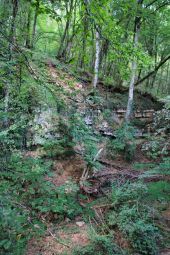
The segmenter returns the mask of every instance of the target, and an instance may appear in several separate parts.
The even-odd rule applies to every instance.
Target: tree
[[[94,71],[93,84],[93,88],[95,89],[97,85],[98,81],[99,71],[100,53],[100,35],[97,29],[96,30],[96,42],[95,57]]]
[[[33,48],[35,40],[36,29],[38,14],[39,14],[40,0],[36,0],[35,5],[35,11],[33,21],[32,36],[31,47]]]
[[[133,101],[134,93],[134,89],[136,77],[137,67],[137,60],[135,55],[134,58],[132,62],[131,78],[130,83],[129,90],[129,94],[127,108],[126,112],[125,119],[127,123],[129,122],[132,114]],[[138,45],[140,29],[141,25],[141,11],[143,0],[137,0],[137,14],[135,18],[134,31],[133,45],[134,49],[136,49]]]
[[[69,0],[71,1],[65,1],[66,18],[66,22],[63,35],[62,34],[60,45],[57,56],[57,58],[66,60],[66,52],[68,44],[69,38],[69,30],[72,17],[74,4],[74,0]]]

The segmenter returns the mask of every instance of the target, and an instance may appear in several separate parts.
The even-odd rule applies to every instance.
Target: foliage
[[[77,200],[78,186],[73,182],[67,182],[64,186],[56,187],[52,182],[52,175],[49,170],[51,166],[48,158],[29,158],[24,150],[31,149],[32,137],[30,126],[38,110],[54,108],[60,120],[55,120],[58,129],[54,129],[51,135],[52,139],[47,140],[43,148],[47,156],[53,159],[72,154],[75,146],[79,147],[79,152],[83,157],[88,167],[92,169],[99,169],[99,165],[95,159],[98,151],[98,143],[102,141],[99,136],[93,133],[92,129],[86,126],[82,117],[76,113],[77,102],[72,113],[70,104],[74,99],[79,102],[79,95],[77,91],[71,93],[73,82],[66,79],[69,90],[65,91],[64,86],[58,86],[58,74],[51,72],[58,60],[65,63],[79,74],[79,70],[85,73],[85,81],[91,82],[94,73],[95,53],[95,42],[94,37],[96,30],[100,35],[99,43],[100,53],[99,59],[100,65],[99,76],[101,80],[99,93],[93,97],[89,97],[89,103],[103,105],[101,94],[103,90],[103,80],[109,83],[108,90],[112,86],[123,87],[125,91],[130,78],[131,62],[135,59],[137,63],[136,78],[141,79],[146,76],[139,90],[152,92],[160,97],[165,96],[169,93],[169,66],[167,61],[169,57],[169,37],[168,33],[170,21],[169,8],[165,0],[153,1],[145,0],[139,11],[142,22],[141,23],[140,43],[135,48],[133,42],[134,28],[137,12],[137,1],[111,0],[93,0],[89,1],[65,0],[55,1],[49,0],[11,1],[0,0],[0,118],[0,148],[1,169],[0,182],[0,254],[23,255],[28,239],[36,235],[42,235],[47,226],[45,221],[53,219],[58,222],[65,217],[72,219],[81,213],[86,213],[86,207],[83,211]],[[144,254],[156,254],[157,230],[151,222],[150,211],[143,204],[142,198],[146,191],[143,185],[134,183],[118,187],[114,190],[109,198],[113,206],[108,216],[108,223],[111,228],[116,225],[127,237],[135,251]],[[130,126],[124,125],[115,132],[116,139],[111,141],[108,147],[109,153],[116,155],[120,153],[124,155],[127,160],[132,160],[135,152],[134,129]],[[76,254],[125,254],[122,250],[117,247],[111,238],[98,236],[90,246],[81,250]],[[159,112],[155,116],[154,127],[157,133],[169,134],[169,97],[165,99],[167,108]],[[167,146],[165,141],[155,138],[146,144],[145,150],[154,158],[167,155]],[[146,173],[152,175],[159,172],[169,175],[169,157]],[[112,107],[124,106],[127,100],[127,95],[121,96],[116,102],[116,92]],[[59,59],[54,63],[50,61],[49,56]],[[59,139],[53,134],[59,131],[60,135]],[[86,97],[82,88],[82,98]],[[146,107],[151,107],[151,99]],[[65,79],[66,73],[61,78]]]
[[[165,202],[170,201],[170,185],[168,181],[160,181],[156,183],[149,183],[148,186],[148,195],[147,199],[154,201],[156,200],[159,201]]]
[[[20,208],[20,204],[14,204],[14,202],[9,200],[10,199],[6,200],[6,196],[4,200],[1,195],[0,220],[0,226],[1,230],[0,237],[0,254],[5,254],[9,255],[13,254],[16,255],[20,255],[24,254],[27,241],[34,235],[35,236],[42,234],[42,232],[41,228],[35,226],[41,226],[43,230],[44,230],[39,221],[32,219],[29,223],[29,214],[26,208]]]
[[[135,133],[135,129],[131,126],[125,124],[121,126],[123,127],[117,129],[114,134],[116,138],[116,139],[109,141],[108,148],[109,153],[114,156],[115,155],[118,153],[119,153],[123,154],[126,160],[130,161],[133,159],[135,151],[136,146],[135,145],[135,141],[134,137]]]
[[[52,158],[57,158],[67,156],[74,154],[73,147],[72,148],[73,143],[70,142],[65,138],[59,140],[46,142],[43,146],[45,153],[46,156]]]
[[[156,113],[154,117],[154,122],[153,126],[156,134],[162,134],[160,133],[167,134],[170,132],[170,110],[166,109],[163,109],[157,112]]]
[[[161,161],[157,164],[156,164],[152,167],[151,168],[151,169],[145,172],[141,177],[148,176],[153,176],[157,174],[159,175],[160,173],[163,177],[164,176],[170,175],[170,157],[166,157],[161,160],[163,161]]]
[[[160,236],[157,229],[152,221],[151,214],[151,210],[144,204],[142,200],[146,196],[147,192],[147,188],[144,184],[140,183],[125,183],[124,185],[119,187],[113,186],[112,193],[110,198],[113,204],[113,208],[107,215],[108,224],[113,227],[114,226],[118,226],[118,227],[124,235],[130,242],[134,250],[135,251],[141,254],[158,254],[158,246],[157,246]]]
[[[168,94],[168,96],[161,100],[160,101],[164,103],[165,103],[165,109],[170,109],[170,97]]]
[[[1,216],[0,226],[5,230],[1,232],[1,236],[0,249],[5,252],[10,252],[13,248],[14,254],[23,254],[21,249],[25,248],[25,242],[32,236],[35,231],[39,234],[42,234],[42,230],[46,228],[45,222],[42,222],[40,215],[42,215],[49,220],[51,214],[56,214],[58,220],[60,220],[67,216],[67,217],[72,218],[83,211],[77,201],[76,196],[78,189],[77,185],[71,182],[69,182],[62,186],[57,187],[50,181],[46,180],[49,167],[50,167],[49,162],[45,162],[39,159],[28,158],[18,154],[13,154],[8,164],[8,170],[1,172],[1,180],[0,178],[1,186],[0,192],[1,206]]]
[[[144,151],[148,157],[152,158],[153,159],[157,159],[158,157],[162,157],[168,155],[168,146],[169,142],[165,138],[157,136],[151,136],[148,142],[143,143],[142,147],[142,151]]]
[[[159,239],[158,230],[150,221],[152,221],[148,219],[147,212],[140,210],[139,209],[137,205],[133,207],[128,206],[122,207],[121,211],[118,217],[118,225],[120,229],[130,241],[134,250],[141,253],[142,254],[158,254],[158,249],[157,244]]]
[[[92,254],[101,255],[110,255],[114,254],[119,255],[124,255],[127,253],[124,251],[115,244],[111,237],[110,237],[95,235],[92,240],[90,244],[83,248],[78,248],[74,251],[72,255],[94,255]]]
[[[156,182],[152,182],[147,184],[148,188],[148,195],[146,198],[146,200],[150,200],[155,201],[153,200],[161,201],[165,201],[163,202],[169,201],[169,199],[170,185],[166,179],[170,174],[170,158],[168,157],[164,157],[160,162],[154,163],[141,163],[135,164],[135,168],[136,170],[145,169],[145,172],[141,175],[141,179],[148,177],[153,178],[156,176],[162,176],[164,179],[160,181]]]
[[[94,167],[98,169],[100,167],[98,163],[94,160],[96,155],[98,151],[97,148],[97,144],[100,138],[96,134],[96,137],[94,137],[94,135],[92,131],[85,123],[82,117],[78,114],[74,114],[70,120],[70,131],[73,138],[73,142],[74,140],[76,144],[79,144],[82,149],[83,156],[86,162],[88,167],[92,168]]]

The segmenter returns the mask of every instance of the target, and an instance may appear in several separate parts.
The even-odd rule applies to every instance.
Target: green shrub
[[[153,137],[149,137],[148,141],[143,144],[142,147],[142,151],[144,151],[148,157],[152,158],[153,159],[157,159],[155,158],[162,157],[168,155],[168,145],[169,143],[165,138],[161,137],[151,136]]]
[[[135,133],[135,129],[131,126],[124,124],[123,126],[115,131],[115,135],[116,139],[112,140],[109,140],[107,148],[109,155],[114,156],[118,155],[116,154],[120,154],[124,155],[124,156],[127,161],[131,161],[133,159],[136,147],[135,142],[135,136],[134,138]]]
[[[167,103],[167,109],[163,109],[159,111],[156,112],[154,116],[153,127],[156,134],[162,134],[160,133],[169,134],[170,132],[170,113],[169,104],[169,100],[167,101],[168,105]]]
[[[96,161],[94,159],[98,151],[97,145],[98,141],[99,143],[100,137],[96,136],[94,136],[94,134],[90,128],[86,125],[83,118],[78,114],[74,114],[71,119],[70,122],[70,133],[73,138],[73,141],[82,148],[82,155],[88,167],[91,168],[95,167],[97,170],[100,166],[99,163]]]
[[[40,221],[43,214],[45,218],[50,219],[50,214],[57,216],[58,221],[66,217],[73,218],[77,215],[82,212],[81,206],[77,202],[77,197],[76,197],[78,189],[77,185],[71,182],[67,183],[63,186],[57,187],[45,179],[49,172],[50,164],[40,159],[27,158],[19,154],[13,154],[8,164],[8,170],[1,172],[0,181],[1,185],[0,190],[0,224],[2,231],[0,235],[1,238],[0,243],[0,248],[1,254],[12,254],[23,255],[23,249],[26,245],[26,241],[34,234],[35,230],[38,234],[42,234],[42,229],[45,229],[45,223]],[[13,250],[13,253],[9,253]]]
[[[56,158],[60,157],[69,156],[74,154],[73,147],[74,143],[67,140],[69,139],[64,138],[63,139],[57,140],[46,142],[43,146],[45,153],[46,156],[52,158]]]
[[[72,255],[108,255],[114,255],[112,254],[119,255],[123,255],[127,254],[121,248],[117,246],[112,238],[104,236],[95,236],[90,244],[85,247],[81,248],[78,248],[74,251]]]
[[[122,203],[127,203],[130,201],[140,201],[142,197],[144,197],[147,193],[147,188],[145,184],[138,182],[140,183],[130,183],[128,182],[118,188],[117,187],[115,184],[112,188],[112,192],[111,195],[112,203],[115,205],[122,205]]]
[[[147,200],[156,201],[154,200],[165,202],[170,202],[170,183],[167,181],[158,181],[160,182],[148,183],[148,195]]]
[[[122,207],[119,213],[117,220],[118,227],[131,243],[133,248],[136,252],[140,252],[140,254],[158,254],[157,240],[158,241],[159,240],[159,236],[157,227],[154,226],[150,218],[149,217],[148,212],[142,208],[141,208],[136,204],[131,207],[130,205],[126,205]]]
[[[148,177],[154,177],[156,175],[161,175],[165,177],[170,175],[170,157],[166,157],[168,158],[163,158],[161,162],[159,163],[154,164],[146,171],[141,175],[141,178]],[[147,164],[145,166],[147,169]]]
[[[143,201],[147,194],[147,188],[144,184],[140,183],[126,183],[120,187],[113,186],[112,193],[110,197],[113,206],[106,216],[106,220],[110,227],[118,227],[121,232],[124,236],[130,243],[134,251],[140,254],[146,254],[151,255],[158,254],[158,242],[160,239],[159,231],[158,230],[153,223],[151,216],[151,211],[148,207],[144,205]]]

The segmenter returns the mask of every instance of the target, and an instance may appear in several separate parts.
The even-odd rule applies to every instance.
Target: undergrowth
[[[118,255],[126,255],[127,253],[117,245],[116,244],[113,239],[113,238],[109,236],[109,237],[104,236],[94,235],[93,239],[92,239],[90,244],[87,246],[82,248],[78,248],[71,254],[74,255],[111,255],[113,254]]]
[[[68,217],[71,219],[82,212],[82,208],[77,202],[76,196],[78,189],[77,185],[71,182],[59,187],[54,186],[50,181],[44,180],[49,173],[50,166],[49,162],[42,161],[41,159],[36,159],[24,157],[19,154],[13,154],[9,162],[7,171],[1,172],[0,183],[1,181],[0,196],[0,225],[1,229],[0,238],[0,254],[12,254],[23,255],[26,244],[29,239],[36,234],[42,235],[47,227],[46,222],[50,220],[53,215],[55,215],[55,219],[59,222],[65,218],[63,217]]]
[[[109,155],[113,158],[115,158],[118,154],[122,154],[127,161],[132,161],[134,157],[136,147],[135,140],[135,128],[129,125],[123,124],[122,126],[115,131],[115,133],[114,133],[116,138],[112,140],[109,140],[107,148]]]
[[[159,246],[162,239],[161,234],[158,228],[157,228],[153,219],[153,215],[154,209],[148,206],[144,198],[147,196],[148,192],[147,186],[140,182],[136,183],[132,183],[128,182],[120,186],[115,182],[112,187],[112,191],[104,201],[108,207],[103,216],[104,216],[102,222],[92,229],[93,234],[89,235],[90,239],[90,243],[85,247],[81,248],[79,247],[75,249],[72,255],[77,255],[81,254],[88,255],[94,254],[101,255],[108,255],[114,254],[118,255],[129,254],[159,255]],[[126,247],[120,245],[119,241],[116,237],[119,230],[120,237],[118,237],[127,241]],[[98,204],[100,209],[100,201]]]
[[[113,209],[108,212],[107,218],[109,225],[113,227],[118,225],[119,230],[123,233],[124,237],[129,241],[132,247],[135,252],[139,252],[141,254],[158,254],[158,242],[160,239],[158,228],[154,224],[152,217],[152,209],[148,207],[143,203],[143,199],[147,194],[147,186],[139,182],[140,183],[125,183],[122,187],[113,186],[111,198]]]

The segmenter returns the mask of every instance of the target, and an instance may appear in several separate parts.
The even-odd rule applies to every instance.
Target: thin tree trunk
[[[5,114],[4,125],[6,127],[8,127],[8,118],[9,104],[9,84],[7,83],[5,88],[5,92],[4,105],[4,110]]]
[[[170,94],[170,90],[169,79],[169,65],[170,67],[169,62],[167,66],[166,79],[166,84],[167,90],[167,94]]]
[[[66,40],[68,35],[68,31],[70,26],[71,19],[73,8],[74,0],[71,0],[70,7],[70,8],[69,10],[66,2],[66,9],[67,19],[64,31],[64,33],[61,39],[60,46],[58,51],[57,58],[63,58],[66,52],[67,43],[65,43]]]
[[[9,38],[10,36],[9,51],[9,60],[11,60],[12,56],[13,48],[13,44],[15,40],[15,34],[16,22],[16,18],[18,10],[18,0],[14,0],[12,1],[13,5],[12,15],[11,26],[10,33]]]
[[[102,70],[102,74],[105,75],[106,61],[109,48],[109,40],[105,39],[105,41],[104,39],[100,50],[100,66]]]
[[[36,29],[38,15],[39,7],[40,3],[39,0],[37,0],[36,5],[35,11],[33,24],[32,37],[31,48],[35,47],[34,46],[35,39]]]
[[[13,4],[12,15],[11,26],[10,33],[9,38],[10,36],[9,51],[9,61],[13,60],[12,59],[13,51],[13,46],[15,39],[16,20],[18,9],[18,0],[13,0],[12,3]],[[4,109],[5,115],[4,126],[7,127],[8,127],[9,122],[8,119],[9,103],[10,90],[9,83],[6,83],[5,91],[4,104]],[[11,76],[11,71],[9,71],[9,76]]]
[[[99,68],[100,56],[99,58],[100,54],[100,36],[98,31],[96,29],[96,47],[95,58],[94,73],[93,84],[93,88],[96,88],[98,81],[99,72]]]
[[[134,59],[132,62],[132,67],[131,78],[129,90],[128,102],[126,112],[125,119],[126,123],[129,123],[132,115],[133,104],[134,94],[134,87],[136,78],[137,66],[137,60],[135,56]],[[138,45],[139,36],[141,23],[141,18],[140,14],[139,9],[137,11],[138,14],[135,19],[134,34],[134,50]],[[137,0],[138,8],[141,7],[143,0]]]
[[[27,19],[26,29],[26,33],[25,46],[28,48],[32,47],[31,46],[30,32],[31,26],[31,9],[29,5],[29,7]]]
[[[156,78],[157,74],[157,70],[152,77],[152,79],[150,83],[150,88],[153,89]]]
[[[79,60],[80,65],[79,63],[80,68],[83,68],[85,60],[86,52],[87,37],[88,33],[88,16],[87,3],[85,2],[83,2],[85,10],[84,9],[83,24],[83,39],[82,48],[82,52],[80,56],[80,62]]]
[[[69,33],[66,41],[66,43],[64,51],[64,58],[65,62],[66,60],[68,61],[72,60],[71,50],[73,45],[73,40],[75,36],[77,33],[76,24],[77,8],[77,0],[75,0],[74,2],[73,0],[74,6],[72,8],[72,33],[69,38]]]

